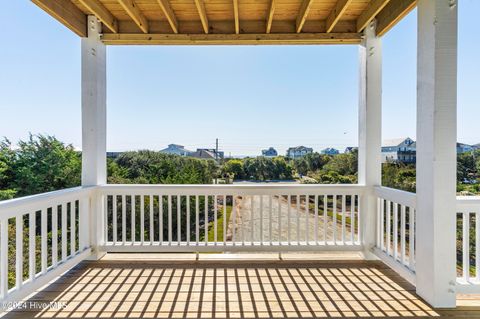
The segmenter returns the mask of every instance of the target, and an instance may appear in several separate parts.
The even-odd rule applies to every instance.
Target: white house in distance
[[[183,156],[190,156],[190,155],[195,152],[185,149],[183,145],[173,144],[169,144],[167,148],[160,150],[161,153],[176,155]]]
[[[416,163],[416,143],[411,138],[407,137],[408,138],[401,138],[385,140],[383,141],[381,150],[382,154],[382,163],[390,162]]]
[[[297,158],[302,157],[308,154],[313,153],[313,149],[308,147],[302,146],[299,146],[295,147],[291,147],[287,149],[286,156],[290,158]]]
[[[274,157],[278,156],[278,153],[275,148],[271,147],[270,147],[267,149],[262,150],[262,156],[269,157]]]

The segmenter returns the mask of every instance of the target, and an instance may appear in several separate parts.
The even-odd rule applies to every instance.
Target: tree
[[[37,135],[30,134],[29,139],[18,143],[18,149],[12,150],[11,144],[6,142],[2,143],[2,152],[3,156],[10,153],[8,173],[8,188],[15,190],[16,195],[22,196],[52,191],[76,186],[80,185],[81,173],[81,158],[79,153],[75,151],[72,145],[65,145],[53,136]]]
[[[243,161],[238,159],[232,159],[225,162],[222,168],[222,172],[225,174],[232,174],[234,179],[243,179],[245,178],[244,174],[244,170]]]

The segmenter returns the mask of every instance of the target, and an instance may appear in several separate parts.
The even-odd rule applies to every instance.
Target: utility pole
[[[216,138],[216,142],[215,157],[215,158],[218,163],[218,138]]]

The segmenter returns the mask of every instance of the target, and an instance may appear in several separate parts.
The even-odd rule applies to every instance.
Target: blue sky
[[[147,47],[108,47],[108,66],[108,150],[161,149],[170,143],[182,144],[189,148],[213,147],[218,136],[222,150],[233,155],[258,155],[262,148],[273,146],[283,153],[288,146],[305,145],[320,150],[328,146],[341,149],[357,144],[358,50],[356,46],[250,46]],[[80,39],[29,1],[7,1],[0,13],[1,30],[13,30],[3,33],[0,54],[0,134],[15,142],[28,136],[28,132],[50,134],[77,147],[81,147],[80,84]],[[415,135],[416,71],[416,13],[413,12],[383,38],[383,139]],[[480,12],[480,0],[461,0],[459,8],[459,45],[458,128],[459,142],[480,143],[480,62],[478,58],[480,43],[476,41],[475,12]]]

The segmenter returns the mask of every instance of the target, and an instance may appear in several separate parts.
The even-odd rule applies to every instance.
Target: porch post
[[[364,39],[359,47],[359,138],[358,161],[358,183],[365,186],[367,190],[366,194],[360,204],[361,216],[362,241],[365,248],[366,258],[371,258],[371,249],[375,246],[376,204],[376,199],[373,195],[373,187],[381,185],[381,126],[382,94],[382,48],[381,39],[375,36],[375,21],[365,28]]]
[[[416,288],[418,294],[435,307],[454,307],[456,303],[455,285],[456,273],[456,203],[456,145],[457,129],[456,125],[457,71],[457,3],[453,0],[418,0],[418,7],[417,118],[417,179],[416,250]]]
[[[82,96],[82,186],[94,186],[106,183],[106,49],[104,44],[100,41],[101,27],[101,23],[93,16],[88,16],[88,37],[82,38],[81,42]],[[83,207],[88,208],[89,214],[89,225],[90,230],[89,235],[91,247],[98,253],[97,247],[100,243],[102,237],[103,225],[103,219],[101,218],[103,201],[100,196],[94,196],[90,204]]]

